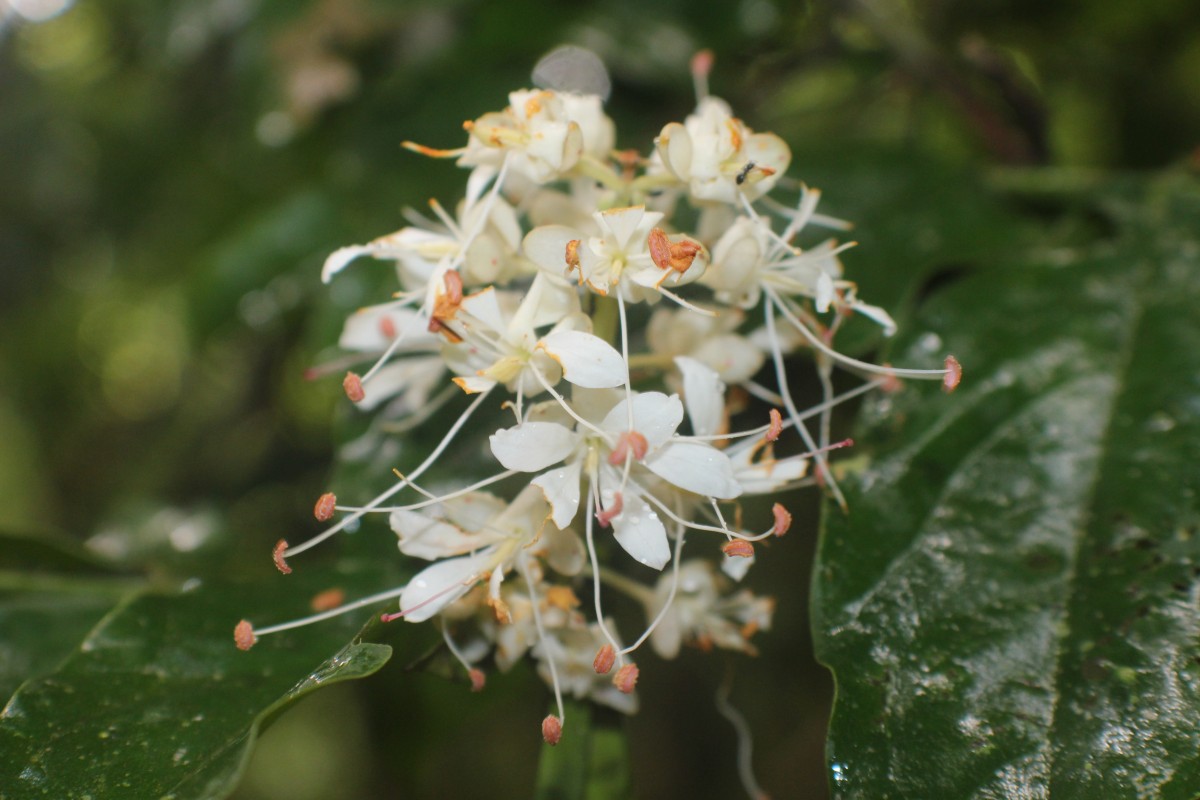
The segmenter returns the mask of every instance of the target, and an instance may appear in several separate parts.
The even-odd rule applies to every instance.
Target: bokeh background
[[[81,539],[100,554],[156,574],[239,570],[285,531],[311,529],[310,504],[330,481],[335,448],[347,423],[338,381],[305,380],[305,369],[328,357],[345,313],[373,298],[370,276],[320,285],[319,268],[328,251],[399,228],[402,207],[458,199],[464,177],[454,166],[401,151],[402,139],[455,147],[463,120],[504,106],[507,91],[526,86],[536,59],[559,43],[583,44],[604,58],[615,84],[608,111],[617,122],[620,145],[645,150],[663,123],[684,117],[693,105],[687,59],[703,46],[717,54],[712,85],[754,129],[775,131],[793,146],[793,175],[822,187],[829,210],[853,218],[878,198],[839,193],[839,177],[860,188],[878,164],[901,203],[921,204],[936,183],[1022,164],[1094,170],[1152,169],[1200,158],[1200,5],[1192,0],[976,0],[700,3],[677,0],[391,2],[355,0],[0,0],[0,528]],[[237,798],[525,797],[533,784],[541,743],[527,733],[546,711],[547,692],[526,668],[495,679],[483,695],[405,666],[420,654],[408,654],[369,680],[320,692],[278,721],[264,737]],[[806,602],[817,510],[812,496],[795,532],[756,567],[756,587],[779,597],[777,624],[754,661],[688,653],[676,664],[643,670],[641,715],[627,722],[637,797],[737,797],[733,732],[711,700],[728,669],[734,669],[734,699],[754,729],[759,779],[777,797],[822,797],[826,790],[822,750],[833,685],[810,651]],[[905,252],[865,255],[904,266]]]

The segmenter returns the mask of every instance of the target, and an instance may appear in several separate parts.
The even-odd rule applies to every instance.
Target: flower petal
[[[373,253],[373,248],[368,245],[355,245],[339,248],[328,256],[323,266],[321,277],[323,283],[329,283],[334,275],[341,271],[350,263],[358,258]]]
[[[723,499],[732,499],[742,494],[742,488],[735,478],[732,465],[728,457],[717,449],[703,443],[677,440],[667,443],[649,455],[645,460],[645,466],[657,475],[678,487],[708,497]]]
[[[629,492],[623,497],[623,512],[613,519],[614,538],[633,558],[643,564],[660,570],[670,561],[671,553],[665,529],[656,512],[636,494]]]
[[[725,385],[713,369],[697,360],[684,356],[678,356],[674,360],[681,373],[683,380],[683,398],[695,436],[709,436],[717,433],[723,421]]]
[[[573,384],[587,388],[609,388],[621,385],[625,382],[627,372],[626,365],[620,353],[602,339],[592,334],[574,330],[557,330],[547,334],[537,346],[544,350],[562,366],[564,378]]]
[[[666,125],[656,139],[656,148],[665,167],[675,176],[686,182],[690,177],[690,169],[692,161],[692,144],[690,135],[684,125],[673,122]]]
[[[490,548],[474,555],[440,561],[431,565],[412,578],[400,599],[400,607],[408,622],[419,622],[427,620],[451,603],[460,598],[491,568],[493,555]]]
[[[530,482],[542,489],[544,495],[552,510],[552,520],[559,529],[567,527],[573,520],[578,512],[581,496],[581,484],[582,460],[576,460],[544,473]]]
[[[499,430],[490,437],[491,449],[496,458],[505,468],[525,472],[536,472],[559,462],[572,452],[579,440],[579,436],[574,431],[552,422],[525,422],[512,428]]]
[[[675,432],[683,418],[683,406],[677,395],[667,396],[660,392],[642,392],[634,395],[632,402],[634,426],[634,430],[644,436],[651,450],[665,444]],[[625,432],[628,428],[627,400],[623,399],[610,410],[599,427],[605,431],[617,434]]]
[[[406,510],[396,510],[390,516],[390,525],[399,538],[399,550],[406,555],[432,561],[477,551],[495,541],[495,535],[484,536],[468,533],[455,525],[431,518],[423,514]]]
[[[526,235],[523,241],[523,249],[525,256],[535,263],[541,269],[557,276],[564,276],[567,272],[566,249],[569,241],[587,238],[575,229],[560,225],[543,225],[535,228]]]

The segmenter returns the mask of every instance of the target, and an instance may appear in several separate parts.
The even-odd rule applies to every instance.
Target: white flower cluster
[[[400,289],[389,302],[363,309],[348,320],[339,344],[374,364],[362,374],[345,375],[345,392],[361,409],[378,408],[392,428],[420,424],[451,403],[467,403],[435,449],[384,493],[362,506],[342,506],[329,494],[317,501],[317,518],[337,521],[319,536],[298,546],[277,545],[278,567],[369,513],[386,513],[404,555],[426,563],[405,586],[297,621],[255,630],[247,621],[237,626],[236,643],[246,649],[259,637],[395,597],[400,610],[384,619],[436,620],[476,688],[482,687],[485,658],[503,671],[528,654],[554,689],[560,708],[542,727],[552,745],[562,733],[562,691],[632,712],[637,671],[631,656],[646,641],[664,658],[673,658],[684,643],[752,652],[751,635],[770,626],[773,601],[736,587],[754,559],[754,542],[785,533],[792,518],[774,498],[799,484],[819,483],[840,500],[825,454],[843,444],[829,442],[829,412],[838,402],[905,377],[942,379],[952,389],[960,373],[952,358],[943,370],[899,370],[844,357],[831,344],[844,319],[858,312],[892,331],[887,313],[858,299],[831,239],[800,247],[796,238],[810,226],[845,227],[816,213],[818,192],[802,187],[794,207],[767,197],[784,178],[792,155],[779,136],[753,132],[720,100],[701,90],[696,112],[663,128],[650,154],[614,150],[615,132],[599,97],[542,90],[513,91],[506,108],[466,123],[468,144],[455,150],[407,147],[469,168],[465,197],[453,217],[433,200],[435,216],[373,241],[335,251],[323,266],[325,282],[362,255],[394,264]],[[494,465],[482,479],[438,493],[416,482],[433,466],[471,449],[461,432],[486,407],[500,415],[485,426]],[[799,409],[791,397],[785,354],[803,347],[813,351],[826,396],[815,408]],[[610,591],[630,597],[645,610],[646,626],[626,647],[601,602]],[[834,397],[828,372],[835,363],[866,378],[856,389]],[[732,421],[753,398],[771,407],[750,429],[734,430]],[[688,536],[701,555],[683,558]],[[777,457],[784,435],[799,441]],[[586,613],[577,591],[592,589]],[[412,500],[393,503],[407,489]]]

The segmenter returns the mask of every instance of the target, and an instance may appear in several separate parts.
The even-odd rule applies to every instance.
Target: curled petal
[[[658,516],[645,501],[635,495],[630,494],[625,499],[622,513],[613,519],[614,537],[617,541],[634,559],[647,566],[660,570],[669,562],[671,554],[665,528]]]
[[[408,622],[419,622],[427,620],[464,595],[489,569],[493,555],[490,548],[474,555],[440,561],[428,567],[412,578],[400,599],[401,613]]]
[[[611,388],[624,384],[627,372],[626,365],[620,353],[602,339],[592,334],[575,330],[558,330],[548,334],[539,342],[538,347],[543,350],[562,366],[564,379],[575,385],[587,388]]]
[[[497,459],[505,468],[526,472],[534,472],[542,470],[565,459],[574,449],[579,439],[577,434],[561,425],[550,422],[526,422],[512,428],[500,430],[490,437],[491,449]]]
[[[546,472],[534,479],[531,483],[539,487],[552,510],[552,520],[559,529],[566,528],[577,515],[581,497],[580,485],[582,470],[582,461],[577,460]]]
[[[723,499],[731,499],[742,495],[742,487],[735,478],[732,464],[725,454],[706,444],[686,441],[673,441],[664,445],[645,460],[646,467],[659,476],[680,488],[708,497]]]

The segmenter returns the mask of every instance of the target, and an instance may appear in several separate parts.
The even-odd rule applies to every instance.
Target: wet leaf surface
[[[0,714],[0,795],[7,800],[38,797],[222,797],[233,789],[260,726],[288,704],[326,684],[363,677],[377,671],[391,656],[391,646],[357,641],[356,635],[376,609],[367,608],[304,629],[265,637],[249,653],[235,649],[232,632],[239,619],[247,616],[261,625],[308,613],[309,598],[336,585],[354,596],[386,588],[389,580],[378,566],[344,564],[339,568],[316,566],[289,575],[247,583],[191,580],[178,593],[137,593],[112,610],[58,668],[23,685]]]
[[[1041,252],[1027,265],[971,275],[930,300],[914,330],[931,331],[899,344],[894,362],[933,364],[950,351],[964,364],[965,381],[953,396],[915,385],[876,401],[865,414],[863,444],[875,457],[866,471],[845,483],[852,513],[826,515],[814,587],[814,625],[819,657],[836,673],[837,693],[827,752],[835,798],[923,797],[1192,798],[1200,791],[1200,498],[1200,325],[1200,188],[1188,177],[1172,176],[1073,197],[1116,224],[1117,237],[1085,247]]]

